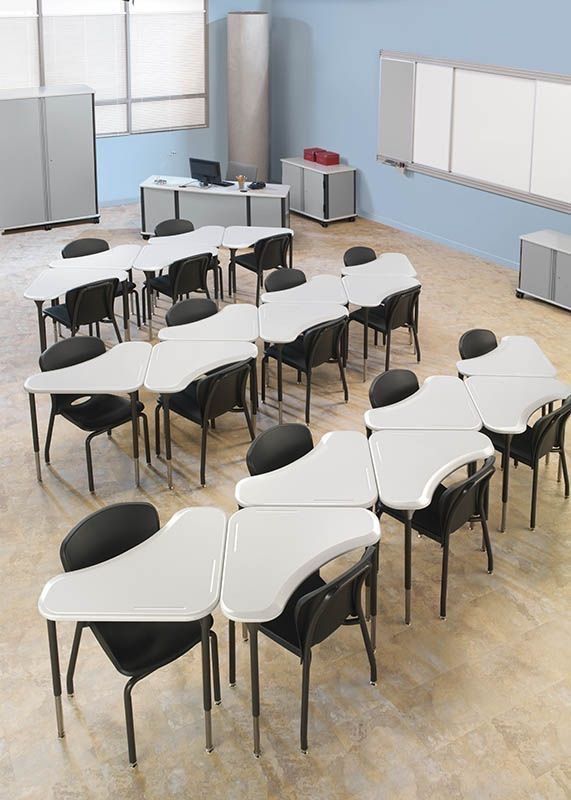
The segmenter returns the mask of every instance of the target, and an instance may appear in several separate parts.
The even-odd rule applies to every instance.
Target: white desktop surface
[[[39,614],[50,620],[59,621],[176,622],[198,620],[212,612],[219,603],[226,535],[226,516],[220,509],[205,507],[183,509],[176,513],[165,526],[143,543],[120,555],[94,566],[58,575],[47,581],[38,601]]]
[[[140,250],[144,248],[138,244],[125,244],[115,246],[106,251],[100,253],[74,258],[65,259],[61,258],[52,261],[48,264],[52,268],[110,268],[126,270],[131,269]]]
[[[482,356],[458,361],[456,365],[459,373],[469,376],[481,375],[521,377],[555,377],[557,371],[533,338],[525,336],[507,336],[502,338],[497,348]]]
[[[318,275],[303,284],[285,290],[263,293],[261,299],[263,303],[272,303],[285,302],[294,303],[317,302],[333,303],[344,305],[347,301],[347,296],[341,278],[333,275]]]
[[[37,373],[28,378],[24,385],[25,391],[35,394],[46,393],[69,394],[116,394],[135,392],[143,386],[148,363],[151,356],[152,346],[146,342],[125,342],[116,345],[101,355],[87,361],[61,369]]]
[[[363,264],[350,267],[343,265],[342,272],[343,275],[399,275],[411,277],[416,277],[417,273],[412,264],[406,255],[399,253],[383,253],[376,260]]]
[[[257,357],[258,351],[256,345],[244,342],[182,341],[163,341],[155,346],[150,359],[144,384],[147,389],[155,393],[173,394],[182,391],[192,382],[209,371],[223,366]]]
[[[239,190],[237,182],[233,182],[231,186],[227,187],[212,185],[205,187],[201,187],[198,182],[186,176],[181,177],[177,176],[162,176],[152,175],[140,184],[141,188],[173,191],[198,193],[234,195],[256,197],[266,197],[285,198],[289,195],[290,186],[283,184],[277,184],[267,183],[265,189],[255,190],[246,189],[243,193]],[[166,181],[162,184],[155,183],[155,179],[161,177]],[[247,186],[251,181],[247,181]]]
[[[158,333],[158,338],[163,341],[225,341],[254,342],[259,336],[258,310],[256,306],[244,303],[224,306],[219,312],[202,320],[186,324],[162,328]]]
[[[71,290],[92,282],[117,278],[121,283],[129,279],[126,271],[108,268],[97,269],[93,268],[76,270],[58,269],[53,268],[42,271],[27,288],[24,293],[24,298],[35,301],[46,301],[61,297]]]
[[[529,417],[542,406],[557,400],[562,400],[571,395],[571,386],[553,378],[527,377],[476,376],[465,379],[466,386],[481,417],[486,428],[497,433],[510,434],[518,434],[525,431]]]
[[[268,621],[280,615],[292,593],[304,579],[333,559],[350,551],[378,543],[380,536],[380,526],[377,517],[365,508],[247,508],[237,512],[229,519],[224,572],[221,595],[221,609],[228,619],[252,623]]]
[[[380,499],[383,504],[395,509],[413,511],[430,505],[434,491],[443,479],[457,469],[467,464],[493,455],[494,447],[488,437],[476,431],[392,430],[373,433],[369,441]]]
[[[265,303],[259,309],[260,337],[267,342],[279,344],[292,342],[307,329],[316,325],[348,316],[348,311],[343,305],[328,303]]]
[[[433,376],[426,379],[417,392],[401,401],[382,407],[367,410],[364,415],[365,426],[373,431],[394,429],[417,430],[425,429],[436,430],[479,430],[482,425],[481,419],[464,382],[459,378],[451,376]]]
[[[289,228],[271,227],[241,226],[230,226],[225,229],[222,244],[223,248],[235,250],[246,249],[254,246],[259,240],[272,236],[282,234],[287,234],[294,235],[293,230]],[[258,194],[257,191],[252,194]]]
[[[407,276],[377,274],[379,275],[356,275],[344,276],[342,279],[348,299],[351,304],[366,308],[379,306],[389,295],[419,286],[421,285],[415,278]]]
[[[207,253],[213,256],[217,256],[217,249],[200,240],[186,240],[170,241],[173,237],[165,237],[165,243],[160,245],[143,247],[132,265],[134,269],[146,272],[157,272],[182,259]]]
[[[237,483],[235,493],[236,502],[242,507],[261,506],[336,506],[369,508],[375,504],[377,497],[377,487],[367,440],[364,434],[354,431],[336,431],[325,434],[313,450],[285,467],[264,474],[244,478]]]
[[[221,244],[225,229],[223,226],[210,225],[201,227],[186,233],[160,237],[156,236],[150,238],[147,244],[156,245],[174,244],[181,243],[194,245],[199,244],[208,248],[218,248]]]

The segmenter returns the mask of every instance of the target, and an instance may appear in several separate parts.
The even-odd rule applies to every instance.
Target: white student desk
[[[56,622],[65,621],[88,622],[201,622],[204,705],[207,749],[212,751],[209,637],[209,616],[219,603],[226,535],[226,515],[216,508],[203,507],[184,509],[176,513],[167,524],[143,543],[116,557],[90,567],[58,575],[50,579],[43,588],[38,603],[39,612],[47,621],[58,736],[64,736],[61,688]]]
[[[225,227],[216,225],[208,225],[185,233],[168,236],[154,236],[149,239],[149,244],[154,245],[162,245],[170,243],[184,243],[193,245],[198,243],[209,248],[218,248],[222,243]]]
[[[108,250],[99,253],[78,257],[65,259],[61,258],[56,259],[50,262],[49,266],[53,268],[68,268],[72,269],[83,268],[89,269],[94,268],[107,268],[120,269],[128,271],[133,267],[135,259],[142,248],[140,244],[126,244],[113,247]]]
[[[263,293],[261,297],[262,303],[270,303],[287,302],[292,303],[323,302],[343,305],[347,304],[347,296],[341,278],[333,275],[318,275],[303,284],[284,290]]]
[[[293,267],[293,242],[294,232],[292,229],[284,227],[264,227],[243,225],[245,226],[233,226],[226,228],[222,241],[221,247],[229,250],[230,254],[230,259],[228,269],[228,292],[229,296],[236,295],[236,264],[235,259],[237,251],[252,248],[258,241],[275,235],[286,234],[291,236],[291,240],[289,252],[289,266]]]
[[[39,440],[35,398],[35,394],[67,394],[86,395],[109,394],[129,394],[131,399],[133,443],[133,453],[136,485],[139,486],[139,458],[137,405],[138,391],[143,385],[152,349],[150,344],[143,342],[127,342],[118,344],[101,355],[87,361],[61,369],[37,373],[26,380],[24,387],[29,396],[33,442],[38,482],[42,481],[39,451]]]
[[[50,269],[44,270],[32,282],[24,292],[24,297],[35,302],[37,308],[39,336],[42,353],[46,348],[47,342],[45,318],[43,314],[43,304],[47,301],[56,301],[70,290],[80,287],[92,282],[109,279],[118,279],[123,285],[128,279],[127,271],[110,268],[91,268],[78,270]],[[123,304],[124,318],[124,328],[126,339],[130,340],[130,333],[128,323],[128,306],[124,290]]]
[[[476,431],[414,430],[383,430],[375,433],[370,437],[369,442],[381,503],[391,508],[404,511],[406,515],[405,530],[405,622],[410,625],[411,615],[412,559],[412,531],[411,522],[414,511],[424,508],[430,504],[434,491],[442,480],[460,467],[491,456],[495,452],[492,443],[488,437]]]
[[[533,339],[526,336],[507,336],[502,338],[497,347],[486,354],[478,357],[458,361],[456,365],[459,373],[467,376],[486,375],[490,376],[533,377],[555,377],[556,369]]]
[[[416,430],[428,429],[433,430],[479,430],[482,426],[482,422],[464,382],[460,378],[449,376],[433,376],[426,379],[418,391],[401,401],[382,407],[367,410],[364,415],[365,427],[370,431],[395,429]]]
[[[259,335],[258,308],[251,304],[225,305],[220,311],[209,317],[192,323],[162,328],[158,333],[158,339],[165,341],[225,341],[254,342]]]
[[[475,376],[467,379],[465,383],[486,429],[505,436],[505,455],[503,459],[502,492],[502,514],[500,531],[505,531],[506,526],[509,490],[510,448],[512,436],[525,432],[529,417],[541,407],[558,400],[563,400],[571,394],[571,386],[553,378],[529,377]]]
[[[360,265],[352,266],[344,266],[342,269],[342,275],[360,276],[381,275],[399,275],[407,277],[416,277],[417,273],[406,255],[398,253],[384,253],[375,260]]]
[[[316,325],[348,316],[348,311],[343,305],[328,303],[266,303],[259,307],[259,333],[264,342],[275,344],[278,350],[277,368],[279,423],[283,421],[283,398],[282,365],[281,354],[283,345],[292,342],[307,329]]]
[[[274,619],[280,615],[293,591],[311,574],[332,560],[355,549],[376,544],[380,538],[380,525],[375,515],[366,509],[352,508],[291,508],[249,508],[238,511],[229,519],[224,571],[221,594],[221,610],[230,621],[247,623],[250,634],[250,645],[252,688],[252,709],[254,728],[254,754],[260,756],[258,649],[258,624]],[[234,678],[234,664],[230,663],[231,684]]]
[[[402,275],[371,274],[367,275],[355,275],[351,274],[343,277],[342,279],[349,303],[361,307],[364,311],[363,340],[363,381],[366,381],[367,371],[368,347],[368,319],[369,309],[379,306],[390,296],[396,293],[419,286],[419,282],[413,277]]]
[[[168,486],[173,489],[169,401],[171,395],[182,391],[192,382],[206,373],[220,367],[254,358],[253,371],[258,351],[256,345],[247,342],[177,341],[163,341],[153,348],[144,383],[148,390],[162,396]]]

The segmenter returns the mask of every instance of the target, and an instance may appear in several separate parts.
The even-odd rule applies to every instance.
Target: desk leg
[[[411,625],[411,600],[412,578],[412,512],[407,510],[405,525],[405,581],[405,624]]]
[[[503,477],[502,484],[502,514],[501,519],[500,532],[504,532],[506,528],[507,518],[507,513],[509,489],[510,454],[512,435],[506,435],[505,440]]]
[[[364,332],[363,347],[363,382],[367,381],[367,370],[368,348],[368,324],[369,310],[366,306],[363,310],[364,310],[364,323],[363,328]]]
[[[282,344],[276,345],[278,350],[277,369],[278,397],[278,408],[279,424],[282,424],[283,420],[283,392],[282,363]]]
[[[47,346],[47,336],[46,331],[45,318],[43,315],[43,301],[35,301],[37,310],[38,320],[38,325],[40,344],[41,351],[42,353],[46,350]]]
[[[163,410],[165,439],[165,446],[167,466],[167,481],[169,490],[173,488],[172,471],[172,463],[170,421],[169,400],[170,399],[168,395],[163,395]]]
[[[147,299],[148,323],[148,333],[149,341],[152,342],[153,335],[152,324],[153,305],[152,298],[152,292],[150,284],[150,280],[153,275],[154,277],[154,272],[145,272],[146,291]]]
[[[56,625],[54,621],[48,620],[47,623],[52,679],[53,692],[55,701],[55,705],[57,726],[58,737],[63,738],[65,734],[64,730],[62,702],[61,695],[62,695],[58,648]]]
[[[140,485],[139,450],[138,427],[138,414],[137,410],[138,392],[134,392],[130,394],[131,406],[132,428],[133,456],[134,463],[135,483],[138,488]]]
[[[259,667],[258,652],[258,626],[255,624],[248,624],[250,644],[251,689],[252,701],[253,732],[254,744],[254,756],[259,759],[261,753],[260,746],[260,727],[259,723],[260,711]]]
[[[127,283],[126,280],[123,284],[123,290],[122,294],[123,308],[124,333],[126,342],[131,340],[130,331],[130,320],[129,303],[129,299],[127,289]]]
[[[38,482],[42,482],[41,468],[39,446],[39,439],[36,408],[35,397],[33,393],[29,393],[29,399],[31,423],[32,431],[33,445],[35,460],[37,479]]]
[[[212,737],[211,710],[212,706],[211,685],[210,650],[209,631],[209,621],[207,617],[200,620],[201,628],[201,644],[202,666],[203,701],[205,725],[205,738],[206,742],[205,747],[207,753],[212,752],[214,748]]]

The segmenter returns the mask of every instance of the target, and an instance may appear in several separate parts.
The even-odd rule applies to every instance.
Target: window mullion
[[[40,86],[45,86],[45,67],[44,44],[43,4],[41,0],[37,0],[36,6],[37,10],[37,21],[38,43],[38,57],[39,79]]]
[[[125,12],[125,45],[126,67],[126,95],[127,133],[132,134],[132,93],[131,70],[131,19],[130,4],[127,2]]]

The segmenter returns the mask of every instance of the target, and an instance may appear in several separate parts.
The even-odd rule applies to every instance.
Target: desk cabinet
[[[347,219],[354,220],[356,215],[356,169],[346,165],[325,166],[299,158],[282,159],[282,182],[290,185],[290,204],[291,210],[321,222],[322,226],[327,226],[329,222]]]
[[[530,234],[521,237],[519,286],[515,294],[519,297],[528,296],[541,299],[571,311],[571,236],[554,231],[545,230]]]

